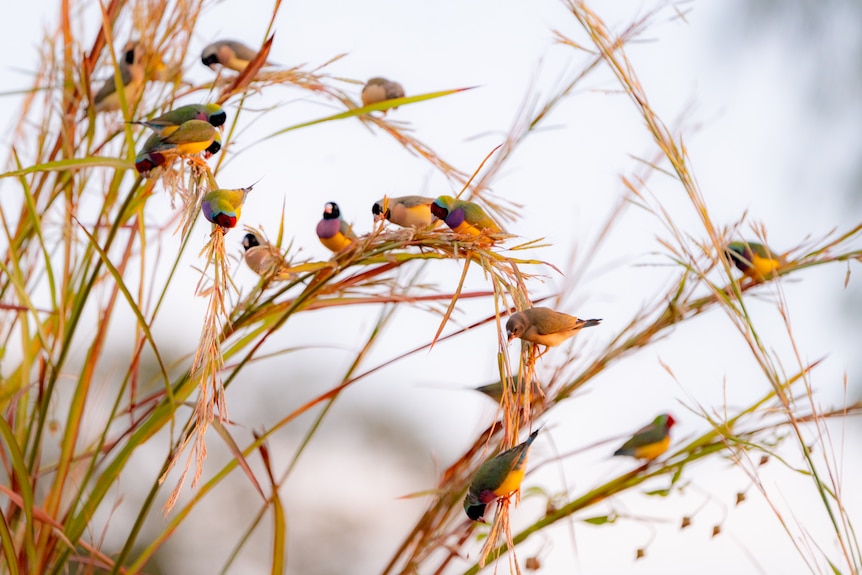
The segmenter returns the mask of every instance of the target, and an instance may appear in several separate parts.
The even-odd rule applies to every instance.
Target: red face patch
[[[220,213],[215,215],[215,223],[223,228],[231,228],[235,227],[237,221],[237,217],[224,213]]]

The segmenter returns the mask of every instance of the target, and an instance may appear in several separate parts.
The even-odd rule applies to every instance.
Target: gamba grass
[[[809,373],[817,367],[799,352],[789,374],[775,360],[746,309],[748,292],[774,289],[778,308],[788,317],[780,282],[799,270],[862,258],[855,248],[862,226],[792,249],[774,281],[736,280],[722,250],[735,231],[715,226],[680,139],[654,112],[625,53],[626,43],[644,33],[658,12],[648,13],[617,35],[584,2],[565,4],[591,42],[589,49],[557,30],[556,40],[586,57],[580,71],[543,100],[529,92],[503,143],[476,166],[457,168],[388,116],[369,115],[394,103],[361,107],[326,69],[343,54],[320,64],[273,71],[262,68],[274,39],[269,31],[258,55],[240,75],[219,75],[209,85],[187,85],[179,75],[199,14],[210,3],[112,2],[100,12],[102,26],[94,39],[78,37],[74,13],[64,3],[59,33],[46,39],[49,50],[24,104],[17,132],[31,136],[31,146],[13,147],[8,170],[0,176],[16,183],[22,199],[14,211],[5,205],[0,217],[7,248],[0,262],[3,346],[18,353],[0,387],[4,506],[0,523],[4,572],[62,573],[84,567],[93,572],[142,572],[178,529],[238,468],[261,498],[252,526],[238,528],[226,571],[261,520],[272,519],[271,571],[284,572],[289,531],[280,488],[290,486],[290,475],[343,390],[384,368],[487,323],[498,326],[500,379],[544,382],[541,396],[506,385],[496,417],[454,463],[443,469],[423,512],[381,572],[479,572],[488,561],[520,573],[518,545],[557,522],[575,519],[608,525],[617,519],[593,510],[601,502],[660,476],[671,478],[666,496],[705,458],[727,457],[745,471],[766,499],[772,496],[756,475],[758,454],[778,460],[773,442],[779,429],[800,446],[807,473],[833,526],[844,563],[835,572],[855,572],[860,562],[859,547],[833,472],[838,461],[816,462],[799,428],[859,412],[859,405],[824,410],[814,402]],[[359,121],[391,138],[501,220],[516,221],[521,206],[493,195],[492,185],[514,153],[584,78],[603,66],[612,71],[644,121],[658,151],[655,161],[641,163],[676,179],[702,224],[696,235],[680,228],[639,177],[626,177],[626,201],[650,212],[664,227],[663,247],[674,265],[670,284],[599,350],[588,357],[576,347],[550,379],[536,374],[535,348],[525,345],[509,356],[501,327],[510,312],[540,301],[528,289],[536,278],[557,267],[530,255],[544,240],[501,238],[470,240],[444,229],[396,230],[380,225],[331,259],[290,261],[295,276],[280,282],[265,277],[246,295],[233,284],[223,232],[215,227],[207,245],[197,246],[192,234],[204,193],[217,188],[219,174],[235,155],[325,122]],[[753,404],[728,412],[691,408],[710,428],[675,448],[659,460],[557,500],[524,528],[509,521],[517,496],[500,502],[491,527],[466,520],[461,503],[474,472],[489,455],[518,443],[523,432],[610,367],[656,342],[675,326],[711,310],[722,310],[740,333],[772,389]],[[251,364],[303,348],[270,352],[263,347],[296,316],[314,310],[371,305],[382,310],[338,385],[310,399],[244,441],[235,433],[224,394]],[[160,113],[188,95],[237,104],[219,156],[190,166],[184,157],[147,178],[134,177],[133,157],[147,135],[131,130],[128,120]],[[111,503],[108,494],[128,470],[129,460],[163,430],[171,432],[158,478],[137,505],[121,549],[103,550],[91,532],[93,517]],[[266,139],[236,151],[233,142],[251,113],[242,109],[248,93],[292,87],[337,108],[336,113],[274,130]],[[118,30],[135,29],[148,54],[146,89],[114,116],[96,115],[87,109],[96,68],[118,70]],[[81,439],[107,350],[110,322],[122,305],[134,315],[134,350],[112,398],[102,434]],[[175,296],[209,298],[195,353],[172,359],[152,331],[166,301]],[[438,329],[421,345],[369,366],[368,359],[382,333],[399,328],[393,312],[402,306],[423,306],[439,316]],[[273,461],[269,445],[275,434],[308,413],[314,415],[289,463]],[[156,503],[172,468],[187,458],[164,509],[166,516],[157,535],[141,542],[144,521],[160,512]],[[455,260],[462,272],[448,288],[421,285],[418,267]],[[144,224],[148,199],[169,193],[174,207],[168,224],[153,228]],[[197,253],[201,281],[195,286],[181,285],[173,276],[185,252]],[[476,299],[487,302],[487,314],[463,327],[450,326],[459,304]],[[206,443],[216,437],[229,448],[231,462],[205,473]],[[398,106],[416,105],[433,98],[456,98],[464,87],[399,99]],[[817,540],[796,545],[806,566],[818,565]],[[170,271],[159,283],[146,271],[159,258],[168,258]],[[615,229],[617,210],[609,216],[589,254]],[[486,289],[464,289],[469,271],[480,270]],[[153,356],[157,375],[143,382],[142,355]],[[195,466],[188,500],[181,497],[185,475]],[[787,535],[795,542],[801,531],[782,516]],[[483,550],[458,567],[480,538]],[[126,284],[131,265],[139,271],[137,284]],[[93,333],[83,324],[91,317],[101,318]],[[75,354],[82,355],[81,368],[69,374]],[[757,224],[753,234],[763,240],[767,229]],[[285,239],[283,219],[275,244]],[[248,460],[260,455],[263,471]]]

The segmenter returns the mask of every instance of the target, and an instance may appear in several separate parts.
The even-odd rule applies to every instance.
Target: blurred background
[[[682,137],[713,221],[722,226],[741,224],[742,236],[753,240],[749,224],[764,225],[771,248],[779,252],[859,223],[862,140],[860,82],[862,3],[855,0],[706,0],[668,5],[627,52],[655,112]],[[435,487],[439,476],[495,417],[496,405],[468,388],[498,379],[496,332],[489,324],[388,366],[346,389],[283,485],[289,532],[288,573],[372,573],[381,571],[424,508],[424,499],[401,497]],[[325,70],[333,76],[361,81],[380,75],[402,82],[408,95],[471,86],[476,89],[389,112],[444,159],[469,174],[504,137],[521,110],[571,80],[591,56],[554,42],[554,30],[592,46],[562,2],[474,1],[401,2],[372,0],[360,3],[290,2],[280,9],[270,60],[282,66],[316,67],[345,52]],[[598,253],[585,253],[625,192],[620,176],[645,173],[640,160],[655,158],[655,145],[631,102],[602,66],[579,85],[515,154],[492,186],[497,196],[523,205],[520,219],[505,226],[526,241],[542,237],[550,244],[529,255],[582,274],[556,307],[581,317],[604,317],[602,325],[576,339],[584,362],[665,290],[676,272],[660,241],[670,234],[653,214],[629,203]],[[575,518],[547,529],[518,548],[519,558],[538,557],[547,573],[787,573],[804,571],[805,563],[771,507],[796,531],[804,526],[828,557],[839,553],[827,517],[810,480],[775,463],[758,470],[768,501],[730,461],[714,460],[686,469],[686,490],[659,499],[632,492],[601,504],[590,514],[616,513],[629,519],[594,527]],[[326,202],[335,200],[358,233],[372,229],[371,204],[384,195],[441,195],[459,191],[422,159],[408,154],[391,138],[352,119],[305,128],[256,144],[277,129],[340,111],[297,90],[277,87],[247,99],[242,128],[217,178],[221,187],[241,187],[261,179],[243,209],[242,222],[277,234],[282,204],[287,234],[302,257],[328,258],[313,230]],[[727,317],[717,310],[678,326],[661,341],[619,362],[549,413],[531,452],[531,466],[611,437],[613,441],[540,468],[524,482],[553,494],[579,493],[636,464],[610,457],[617,441],[665,410],[675,414],[675,442],[709,428],[691,409],[734,410],[766,394],[770,387]],[[826,359],[811,375],[816,406],[833,407],[858,400],[860,288],[854,275],[845,289],[848,265],[836,264],[797,272],[780,286],[790,312],[793,342],[775,305],[777,287],[764,286],[749,295],[753,323],[789,374],[797,369],[794,344],[803,362]],[[381,311],[330,309],[298,315],[262,351],[307,346],[248,366],[226,393],[235,434],[247,437],[340,382]],[[251,524],[261,503],[244,475],[238,471],[181,528],[150,567],[152,572],[202,574],[220,570],[233,545],[232,526]],[[0,122],[12,127],[38,60],[43,30],[57,27],[55,2],[19,4],[0,38],[3,95]],[[216,39],[233,38],[255,46],[262,42],[272,3],[225,0],[203,13],[183,73],[196,84],[214,75],[198,61],[199,50]],[[127,523],[158,473],[171,439],[166,431],[139,453],[116,491],[116,508],[104,508],[105,552],[120,548]],[[197,250],[188,250],[188,294],[173,294],[153,331],[161,345],[180,356],[195,350],[207,300],[192,298]],[[359,370],[372,368],[430,340],[440,317],[421,308],[400,309]],[[704,241],[702,226],[677,180],[654,172],[646,185],[686,235]],[[858,421],[844,420],[829,426],[839,473],[852,486],[861,477]],[[299,419],[269,442],[276,471],[287,467],[316,412]],[[271,540],[265,520],[229,572],[254,573],[266,569]],[[651,8],[640,2],[620,1],[592,6],[616,33]],[[132,347],[129,324],[114,322],[117,367],[102,366],[104,386],[115,383]],[[456,289],[461,263],[431,261],[420,278],[444,291]],[[492,313],[491,300],[463,301],[444,334]],[[570,286],[565,277],[544,266],[530,288],[536,299]],[[544,511],[544,499],[527,496],[512,514],[515,529]],[[212,433],[203,477],[232,457]],[[162,223],[171,209],[168,195],[157,193],[149,200],[147,217]],[[76,25],[95,34],[99,24],[98,6],[85,4]],[[237,259],[234,280],[246,293],[259,279]],[[540,360],[538,374],[551,373],[567,355],[555,350]],[[842,499],[854,518],[862,508],[860,491],[848,488]],[[167,519],[155,514],[140,539],[163,529]],[[228,252],[239,257],[241,232],[227,234]],[[790,465],[799,465],[798,445],[789,441],[784,454]],[[469,289],[487,288],[481,273],[468,277]],[[199,225],[192,234],[204,245],[208,230]],[[459,573],[471,563],[455,561],[446,572]],[[0,134],[5,149],[14,142],[8,128]],[[97,71],[99,81],[112,73],[105,66]],[[689,516],[693,525],[680,531],[680,521]],[[195,494],[187,486],[179,505]],[[647,488],[668,487],[665,478]]]

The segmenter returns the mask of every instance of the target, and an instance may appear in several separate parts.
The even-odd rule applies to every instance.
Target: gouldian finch
[[[215,71],[217,63],[218,64],[241,73],[249,63],[259,52],[242,43],[234,40],[220,40],[209,45],[204,48],[201,55],[201,62]]]
[[[403,87],[399,83],[390,81],[385,78],[379,77],[374,77],[369,80],[362,89],[361,98],[363,105],[366,106],[387,100],[399,98],[403,98],[405,94]]]
[[[550,347],[557,346],[574,335],[583,328],[598,325],[602,319],[593,319],[585,320],[544,307],[534,307],[512,314],[506,324],[507,337],[509,342],[516,338]]]
[[[635,432],[633,436],[614,452],[613,456],[632,456],[639,459],[652,460],[664,453],[668,448],[670,444],[669,430],[676,422],[670,414],[660,414],[652,422]]]
[[[384,218],[393,223],[402,227],[425,228],[438,220],[431,212],[431,204],[434,200],[430,198],[414,195],[382,199],[374,203],[372,207],[372,212],[375,216],[375,220]],[[387,208],[384,213],[384,201],[388,201]]]
[[[323,218],[317,225],[316,231],[321,243],[333,252],[338,252],[345,248],[357,240],[357,236],[353,231],[350,225],[342,219],[338,205],[334,202],[325,203]]]
[[[771,251],[766,245],[754,242],[730,242],[725,251],[725,257],[747,276],[757,281],[762,281],[771,278],[778,269],[785,263],[784,258]]]
[[[135,164],[136,170],[144,176],[148,177],[151,170],[165,165],[169,160],[178,154],[172,153],[170,149],[155,149],[161,140],[160,135],[156,134],[148,139],[142,150],[136,157]],[[219,132],[215,131],[213,142],[204,151],[204,158],[207,159],[221,150],[221,138]]]
[[[127,104],[131,104],[137,97],[143,87],[145,78],[145,69],[143,61],[144,52],[142,46],[136,42],[128,42],[119,56],[117,63]],[[116,72],[112,77],[105,81],[93,98],[95,112],[115,111],[120,109],[120,97],[117,91]]]
[[[201,210],[208,221],[221,227],[224,233],[235,226],[241,214],[241,210],[247,195],[253,188],[254,184],[246,188],[234,189],[219,189],[211,191],[204,196],[201,205]]]
[[[502,233],[501,228],[484,211],[479,205],[472,202],[457,199],[450,196],[439,196],[432,203],[430,208],[433,215],[442,220],[455,232],[471,236],[479,236],[484,230],[493,233]]]
[[[539,432],[538,428],[522,443],[495,456],[484,462],[476,473],[470,486],[464,502],[464,509],[470,519],[476,521],[482,521],[487,505],[518,490],[524,477],[529,447]]]
[[[148,139],[140,153],[136,156],[135,165],[137,171],[146,177],[149,176],[149,172],[157,167],[163,166],[172,158],[176,155],[169,149],[161,149],[157,150],[156,147],[161,141],[160,135],[156,134]],[[203,154],[206,159],[219,152],[221,148],[221,138],[219,132],[215,131],[213,142],[206,149]]]
[[[175,131],[163,138],[158,133],[154,134],[145,142],[144,146],[137,156],[135,163],[136,170],[141,174],[146,175],[157,166],[163,166],[171,159],[177,156],[185,156],[203,152],[211,155],[219,151],[221,147],[221,140],[219,132],[208,122],[201,120],[190,120],[185,122]]]
[[[192,155],[207,150],[219,136],[216,129],[207,121],[193,119],[185,122],[169,135],[161,138],[160,143],[153,148],[154,151],[168,151],[180,155]]]
[[[179,107],[153,119],[136,121],[131,123],[145,126],[153,130],[162,137],[166,137],[173,133],[184,123],[189,120],[202,120],[208,122],[214,127],[218,127],[224,124],[226,120],[226,114],[220,104],[192,104]]]
[[[245,251],[244,259],[249,268],[257,274],[263,277],[271,276],[273,279],[281,281],[294,279],[297,275],[288,271],[289,267],[280,249],[268,242],[263,238],[254,233],[247,233],[242,240],[242,245]]]

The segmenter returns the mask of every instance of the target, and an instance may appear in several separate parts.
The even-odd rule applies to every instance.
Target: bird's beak
[[[511,343],[511,342],[514,338],[513,334],[511,332],[507,332],[507,343]]]

